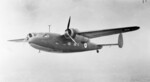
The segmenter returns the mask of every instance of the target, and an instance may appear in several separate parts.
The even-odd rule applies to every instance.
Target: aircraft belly
[[[31,46],[39,50],[41,50],[49,52],[62,52],[66,53],[73,52],[78,52],[92,50],[99,49],[96,47],[98,46],[90,42],[84,43],[78,42],[76,45],[74,42],[70,41],[67,41],[63,42],[65,41],[61,39],[57,37],[58,38],[52,38],[54,39],[50,38],[52,39],[46,38],[44,40],[44,38],[36,40],[35,41],[34,43],[29,43]]]
[[[80,43],[76,45],[73,43],[69,45],[65,44],[67,45],[63,45],[57,46],[60,48],[58,49],[64,52],[79,52],[84,51],[93,50],[97,49],[97,46],[91,43],[83,43],[85,44]]]
[[[32,43],[30,43],[31,46],[37,49],[49,52],[57,52],[55,51],[59,52],[63,52],[62,51],[56,50],[49,47],[46,47],[42,46]]]
[[[32,47],[37,49],[40,50],[41,50],[49,52],[61,52],[61,51],[57,49],[56,50],[54,46],[55,46],[53,42],[55,41],[48,39],[50,38],[38,38],[33,40],[36,42],[32,43],[29,43]]]

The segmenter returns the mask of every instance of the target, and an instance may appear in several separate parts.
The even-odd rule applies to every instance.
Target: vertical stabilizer
[[[123,37],[122,33],[120,33],[118,39],[118,44],[119,48],[122,48],[123,46]]]

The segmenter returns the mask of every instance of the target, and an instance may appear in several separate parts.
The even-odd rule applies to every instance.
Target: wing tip
[[[140,26],[134,26],[134,30],[136,30],[140,29]]]
[[[133,31],[140,29],[140,26],[128,26],[130,27],[126,27],[122,29],[122,32],[126,32]]]

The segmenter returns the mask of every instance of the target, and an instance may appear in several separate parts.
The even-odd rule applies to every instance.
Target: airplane
[[[99,49],[102,49],[103,46],[119,46],[119,48],[122,48],[123,46],[123,37],[122,33],[138,30],[141,27],[137,26],[133,26],[118,28],[109,29],[99,30],[92,31],[80,32],[76,29],[72,28],[68,28],[70,27],[71,16],[70,16],[68,21],[67,28],[64,34],[60,34],[48,32],[42,33],[29,33],[26,38],[18,39],[9,40],[9,41],[18,42],[27,42],[34,48],[39,50],[40,53],[41,49],[43,51],[59,53],[67,53],[80,52],[85,51],[96,50],[97,53],[99,53]],[[112,35],[115,34],[119,34],[118,41],[118,43],[112,44],[97,44],[90,42],[90,38],[91,39],[104,36]]]

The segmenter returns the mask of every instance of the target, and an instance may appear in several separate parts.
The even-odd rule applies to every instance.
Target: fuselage
[[[41,50],[51,52],[63,52],[61,53],[65,52],[63,53],[67,52],[65,53],[74,52],[79,52],[83,51],[94,50],[100,49],[103,47],[101,46],[97,46],[96,44],[92,43],[89,41],[84,42],[83,36],[82,38],[80,35],[78,35],[73,39],[76,40],[77,43],[75,43],[70,39],[65,38],[65,36],[63,35],[58,34],[54,33],[32,33],[29,37],[29,44],[33,47],[39,50]]]

